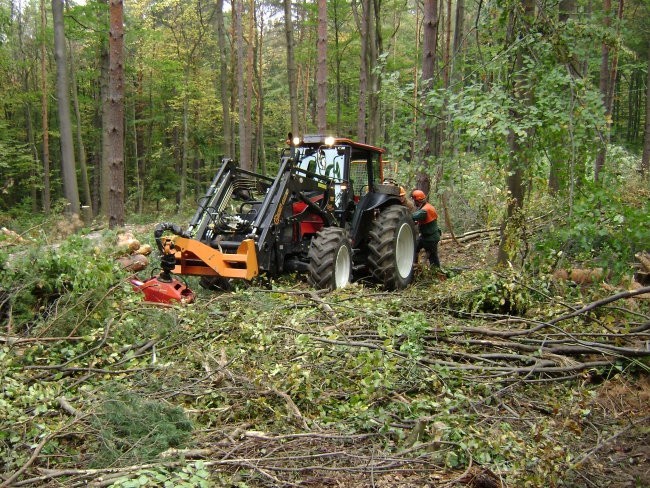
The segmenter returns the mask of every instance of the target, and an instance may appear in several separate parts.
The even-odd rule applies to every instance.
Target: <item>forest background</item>
[[[648,266],[650,198],[650,2],[646,0],[496,0],[273,2],[256,1],[52,2],[0,0],[0,226],[6,228],[0,237],[0,487],[48,484],[138,486],[382,485],[567,486],[643,486],[649,484],[648,462],[648,289],[632,278]],[[151,239],[152,225],[163,220],[187,221],[223,157],[234,157],[245,168],[273,175],[288,133],[333,133],[386,148],[387,175],[406,187],[426,189],[444,221],[443,274],[419,268],[414,286],[389,294],[362,284],[327,295],[317,294],[293,275],[266,288],[254,286],[221,296],[198,290],[199,307],[147,307],[128,285],[128,272],[115,265],[117,233],[125,225],[142,240]],[[590,277],[581,283],[554,277],[553,272],[579,269]]]

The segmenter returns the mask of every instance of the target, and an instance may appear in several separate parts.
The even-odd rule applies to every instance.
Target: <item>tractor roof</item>
[[[352,141],[351,139],[338,137],[334,137],[322,135],[306,135],[301,138],[300,146],[317,146],[328,145],[332,146],[341,145],[346,145],[363,150],[380,153],[385,153],[384,149],[374,146]]]

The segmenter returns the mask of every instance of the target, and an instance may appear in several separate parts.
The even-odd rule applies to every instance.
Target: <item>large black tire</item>
[[[369,234],[369,253],[368,258],[370,270],[376,280],[383,284],[387,290],[401,289],[407,286],[413,279],[413,267],[416,245],[416,229],[410,213],[406,207],[399,205],[393,205],[382,211],[372,223]]]
[[[350,283],[352,276],[352,250],[347,233],[343,228],[328,227],[321,230],[312,240],[308,255],[309,262],[308,267],[308,281],[314,287],[320,289],[337,289],[345,287]]]

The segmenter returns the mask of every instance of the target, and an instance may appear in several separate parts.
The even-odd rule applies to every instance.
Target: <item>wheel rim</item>
[[[349,284],[350,278],[351,264],[349,248],[344,245],[338,249],[335,262],[335,269],[334,274],[335,284],[335,288],[341,288]]]
[[[396,261],[396,266],[398,273],[402,279],[407,278],[411,272],[413,264],[414,248],[413,232],[411,226],[406,223],[403,223],[398,230],[396,241],[396,253],[395,257]]]

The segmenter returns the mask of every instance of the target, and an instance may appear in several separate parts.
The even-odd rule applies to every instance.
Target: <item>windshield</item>
[[[344,171],[345,166],[344,161],[345,156],[343,151],[338,148],[332,147],[322,147],[318,149],[307,147],[298,147],[296,157],[299,162],[298,167],[304,170],[332,179],[341,181],[345,178]]]

